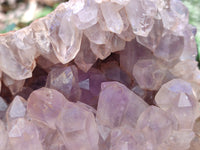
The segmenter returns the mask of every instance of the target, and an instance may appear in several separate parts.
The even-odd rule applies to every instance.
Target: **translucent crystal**
[[[8,132],[9,141],[12,149],[21,150],[35,150],[35,149],[39,150],[43,150],[41,143],[39,139],[39,136],[37,128],[29,121],[23,118],[18,118],[15,124]]]
[[[127,14],[128,17],[134,33],[137,35],[146,36],[148,35],[152,28],[154,23],[154,19],[150,16],[149,17],[146,11],[147,11],[143,6],[142,1],[138,0],[130,0],[128,4],[125,7]]]
[[[139,128],[142,132],[143,130],[144,135],[147,139],[151,140],[153,139],[158,144],[160,144],[169,137],[172,131],[177,128],[176,119],[176,118],[159,108],[154,106],[151,106],[145,110],[140,116],[137,122],[137,128]]]
[[[97,111],[97,120],[103,125],[107,127],[112,128],[117,127],[123,124],[126,124],[134,127],[140,114],[145,110],[148,105],[139,97],[127,88],[124,85],[117,82],[106,82],[101,85],[102,90],[99,97],[99,101]],[[128,114],[132,114],[131,116]]]
[[[137,82],[141,88],[145,89],[154,90],[158,90],[162,84],[163,80],[165,76],[165,70],[161,67],[159,65],[155,60],[151,59],[139,59],[134,66],[133,70],[133,74]]]
[[[53,129],[57,128],[55,126],[56,120],[61,110],[61,109],[67,100],[65,98],[62,94],[55,90],[46,88],[41,88],[41,89],[34,91],[30,96],[28,100],[27,107],[27,115],[31,118],[39,121],[45,124],[49,127]]]
[[[158,92],[155,97],[156,104],[164,110],[169,112],[176,116],[178,123],[180,129],[191,129],[196,118],[199,112],[198,107],[197,101],[194,96],[193,93],[191,85],[187,82],[183,80],[179,79],[174,79],[166,83],[162,86]]]
[[[196,28],[188,24],[188,10],[180,0],[71,0],[59,5],[54,11],[43,18],[38,19],[25,28],[0,35],[0,120],[0,150],[133,150],[199,150],[200,140],[199,124],[200,74],[196,61],[197,49],[195,41]]]
[[[124,28],[122,19],[119,13],[119,11],[122,7],[122,6],[115,3],[109,2],[110,1],[106,2],[103,2],[101,5],[101,10],[106,23],[107,28],[112,32],[120,34],[122,32],[123,28]]]
[[[3,75],[3,82],[10,90],[13,95],[14,95],[21,91],[24,85],[25,81],[26,80],[15,80],[9,77],[8,75],[4,74]]]
[[[7,121],[11,121],[12,119],[25,117],[26,113],[26,110],[27,104],[26,100],[19,96],[16,96],[13,100],[11,104],[9,106],[7,110]]]
[[[83,37],[81,47],[79,52],[75,58],[74,61],[79,68],[80,69],[85,72],[87,72],[92,66],[96,61],[97,59],[96,55],[94,55],[94,54],[89,47],[90,47],[90,44],[88,39],[84,36]]]
[[[166,32],[164,34],[163,32],[162,38],[161,38],[159,43],[157,47],[154,52],[154,55],[157,57],[162,59],[166,61],[172,61],[179,58],[181,55],[183,50],[184,44],[184,38],[181,36],[177,36],[172,33]]]
[[[27,27],[27,28],[17,31],[14,33],[9,33],[6,35],[0,38],[1,43],[0,46],[0,67],[2,71],[11,77],[16,80],[22,80],[28,78],[32,76],[32,72],[35,67],[35,64],[34,57],[36,53],[36,50],[33,44],[33,40],[28,40],[29,37],[29,39],[33,39],[33,34],[32,36],[31,28]],[[8,67],[8,66],[12,66],[13,67]]]
[[[72,103],[66,103],[63,107],[63,108],[56,122],[56,125],[64,140],[64,143],[67,149],[76,150],[82,148],[80,149],[94,150],[98,150],[98,133],[96,125],[95,119],[92,113],[85,110]]]
[[[80,99],[80,96],[81,92],[78,83],[78,71],[76,67],[77,66],[70,66],[68,67],[59,67],[52,69],[52,70],[49,74],[47,78],[46,87],[58,90],[59,91],[67,98],[72,101],[76,101]]]
[[[57,13],[54,17],[52,24],[52,26],[50,32],[50,37],[53,48],[54,46],[55,51],[54,51],[58,59],[63,63],[67,63],[74,59],[78,52],[79,52],[81,43],[82,35],[82,31],[78,30],[75,26],[69,19],[70,15],[69,12],[64,14],[67,8],[66,9],[64,4],[59,6],[60,9],[57,8]],[[58,22],[57,24],[58,20],[60,20],[59,25]]]

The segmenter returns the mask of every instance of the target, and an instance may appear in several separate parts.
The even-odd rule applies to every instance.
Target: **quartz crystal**
[[[119,83],[115,82],[106,82],[101,84],[101,92],[99,97],[99,101],[97,111],[97,118],[98,122],[104,126],[111,128],[117,127],[123,124],[129,125],[134,127],[136,124],[137,120],[140,115],[145,109],[147,105],[143,100],[123,85]]]
[[[41,88],[41,89],[34,91],[30,96],[28,100],[27,107],[27,115],[32,118],[39,121],[43,122],[43,123],[48,125],[51,128],[55,129],[55,127],[56,119],[59,114],[61,110],[61,108],[64,104],[66,100],[64,96],[60,93],[53,89]]]
[[[35,21],[25,28],[0,35],[0,150],[200,150],[200,71],[196,63],[197,47],[195,41],[196,28],[188,24],[188,18],[189,14],[187,9],[180,0],[71,0],[61,4],[51,13],[46,16]]]
[[[168,111],[174,115],[175,115],[178,121],[179,128],[182,129],[188,129],[192,128],[194,122],[196,118],[199,114],[199,108],[196,99],[194,95],[190,84],[185,81],[184,81],[181,79],[173,79],[162,86],[158,92],[155,97],[156,104],[161,108],[166,111]],[[187,122],[184,121],[187,120]]]

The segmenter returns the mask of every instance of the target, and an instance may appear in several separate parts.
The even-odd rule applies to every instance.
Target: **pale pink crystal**
[[[192,141],[190,145],[191,145],[189,150],[198,150],[200,146],[200,118],[198,118],[195,123],[193,127],[193,131],[195,132],[195,136]]]
[[[188,150],[190,146],[190,143],[194,137],[194,133],[192,131],[188,130],[181,130],[177,131],[173,131],[172,133],[167,140],[165,140],[160,147],[160,150],[165,149],[181,150]]]
[[[55,11],[45,17],[33,22],[30,26],[20,30],[0,35],[0,87],[3,80],[0,101],[0,117],[7,123],[0,121],[0,150],[80,150],[166,150],[195,150],[199,148],[199,132],[197,128],[199,120],[194,121],[199,115],[200,85],[200,72],[195,61],[196,51],[195,39],[196,29],[188,24],[188,11],[181,1],[177,0],[71,0],[58,6]],[[29,97],[27,102],[21,97],[16,95],[21,95],[25,98]],[[13,99],[8,108],[4,100],[9,103]],[[42,88],[45,85],[54,89]],[[37,62],[37,67],[31,76]],[[72,103],[67,100],[73,101],[78,103]]]
[[[103,44],[107,43],[107,41],[112,34],[112,33],[106,31],[102,31],[102,30],[99,23],[96,24],[85,30],[84,29],[84,33],[89,40],[90,41],[96,44]],[[84,44],[85,46],[85,41]]]
[[[142,1],[138,0],[130,0],[128,4],[125,7],[127,14],[128,18],[133,29],[133,31],[136,35],[147,36],[151,30],[153,26],[154,22],[154,20],[152,16],[148,16],[147,11],[149,7],[145,9],[143,4]]]
[[[144,135],[147,139],[155,141],[155,143],[159,145],[160,144],[170,136],[173,130],[175,130],[177,127],[176,118],[159,108],[154,106],[151,106],[145,110],[140,116],[137,122],[137,128],[141,130],[144,134]]]
[[[106,25],[109,31],[111,31],[111,32],[120,34],[122,32],[123,28],[124,28],[122,19],[119,13],[119,10],[122,9],[123,6],[119,5],[120,4],[109,2],[110,1],[106,2],[103,2],[101,5],[101,9],[103,16],[105,20]]]
[[[93,1],[95,0],[83,0],[85,1],[79,0],[79,2],[77,1],[69,1],[68,4],[70,6],[69,9],[72,9],[74,15],[72,16],[72,20],[75,24],[77,27],[77,28],[81,30],[86,29],[97,23],[98,19],[97,14],[98,16],[98,8],[99,6]]]
[[[64,143],[67,149],[75,150],[80,149],[94,150],[98,150],[98,133],[94,116],[90,111],[87,111],[76,105],[72,103],[69,102],[64,105],[62,110],[56,122],[56,125],[64,140]]]
[[[109,136],[109,144],[110,142],[109,150],[120,150],[124,149],[129,150],[137,150],[141,148],[142,141],[141,141],[137,138],[142,138],[139,136],[143,135],[136,130],[126,126],[125,127],[115,128],[112,130]]]
[[[191,85],[187,82],[181,79],[174,79],[166,83],[162,86],[158,92],[155,97],[156,104],[164,110],[167,111],[172,114],[176,117],[178,121],[179,129],[191,129],[196,118],[199,113],[197,100],[196,100],[194,95],[192,89]]]
[[[188,23],[189,17],[188,11],[187,9],[181,1],[177,0],[170,0],[165,6],[165,8],[160,11],[160,14],[162,18],[163,24],[165,28],[171,30],[175,32],[181,32],[185,27]],[[163,4],[165,2],[164,0]],[[169,5],[170,2],[170,7]]]
[[[90,47],[92,51],[96,56],[97,57],[103,60],[104,59],[108,57],[110,55],[112,50],[110,45],[108,44],[104,44],[98,45],[94,43],[91,42],[90,45]]]
[[[65,98],[62,94],[55,90],[46,88],[41,88],[41,89],[34,91],[30,96],[28,100],[27,107],[27,115],[31,118],[35,120],[39,121],[45,124],[49,127],[53,129],[55,129],[55,126],[56,120],[61,110],[61,109],[67,100]]]
[[[196,61],[192,60],[187,60],[179,62],[171,69],[170,70],[174,76],[181,78],[187,81],[191,81],[189,82],[194,83],[199,84],[200,82],[200,70],[199,70],[197,65],[199,64]]]
[[[66,8],[65,4],[61,4],[55,11],[57,11],[54,17],[53,18],[52,26],[50,29],[50,37],[52,45],[53,46],[55,51],[54,51],[58,59],[63,63],[67,63],[74,59],[80,49],[82,35],[82,31],[78,30],[73,23],[74,22],[71,22],[69,18],[70,16],[69,12],[67,13],[63,13],[66,11],[70,11]],[[58,21],[59,19],[59,24],[57,23]]]
[[[21,91],[24,85],[25,81],[26,80],[16,80],[9,77],[8,75],[4,74],[3,75],[2,80],[4,84],[8,87],[13,95],[14,95]]]
[[[33,123],[23,118],[18,118],[16,122],[8,132],[9,142],[11,146],[12,149],[21,150],[43,150],[41,143],[39,139],[39,136],[37,128],[33,125]]]
[[[1,36],[0,41],[1,41],[0,48],[1,49],[0,54],[0,66],[1,70],[11,77],[16,80],[22,80],[28,78],[32,76],[32,72],[35,66],[34,56],[36,55],[36,49],[34,46],[33,41],[33,36],[30,27],[26,27],[25,29],[14,32],[15,33],[11,32],[3,36]],[[28,38],[32,39],[32,40],[28,40],[27,38]],[[8,67],[8,66],[12,66],[13,67]],[[11,41],[13,42],[8,42]]]

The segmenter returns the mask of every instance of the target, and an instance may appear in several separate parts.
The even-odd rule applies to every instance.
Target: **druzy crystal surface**
[[[196,28],[188,24],[188,10],[180,0],[72,0],[59,5],[55,11],[43,18],[36,20],[26,28],[0,35],[0,150],[200,150],[200,109],[199,105],[200,95],[200,73],[195,60],[197,53],[195,38]]]

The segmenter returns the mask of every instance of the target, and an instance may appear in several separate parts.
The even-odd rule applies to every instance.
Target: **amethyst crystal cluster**
[[[177,0],[73,0],[60,4],[55,11],[44,18],[37,20],[24,29],[0,35],[0,84],[1,88],[0,105],[0,150],[200,150],[200,121],[199,117],[200,83],[200,74],[195,59],[196,53],[195,28],[188,24],[188,11],[181,1]]]

